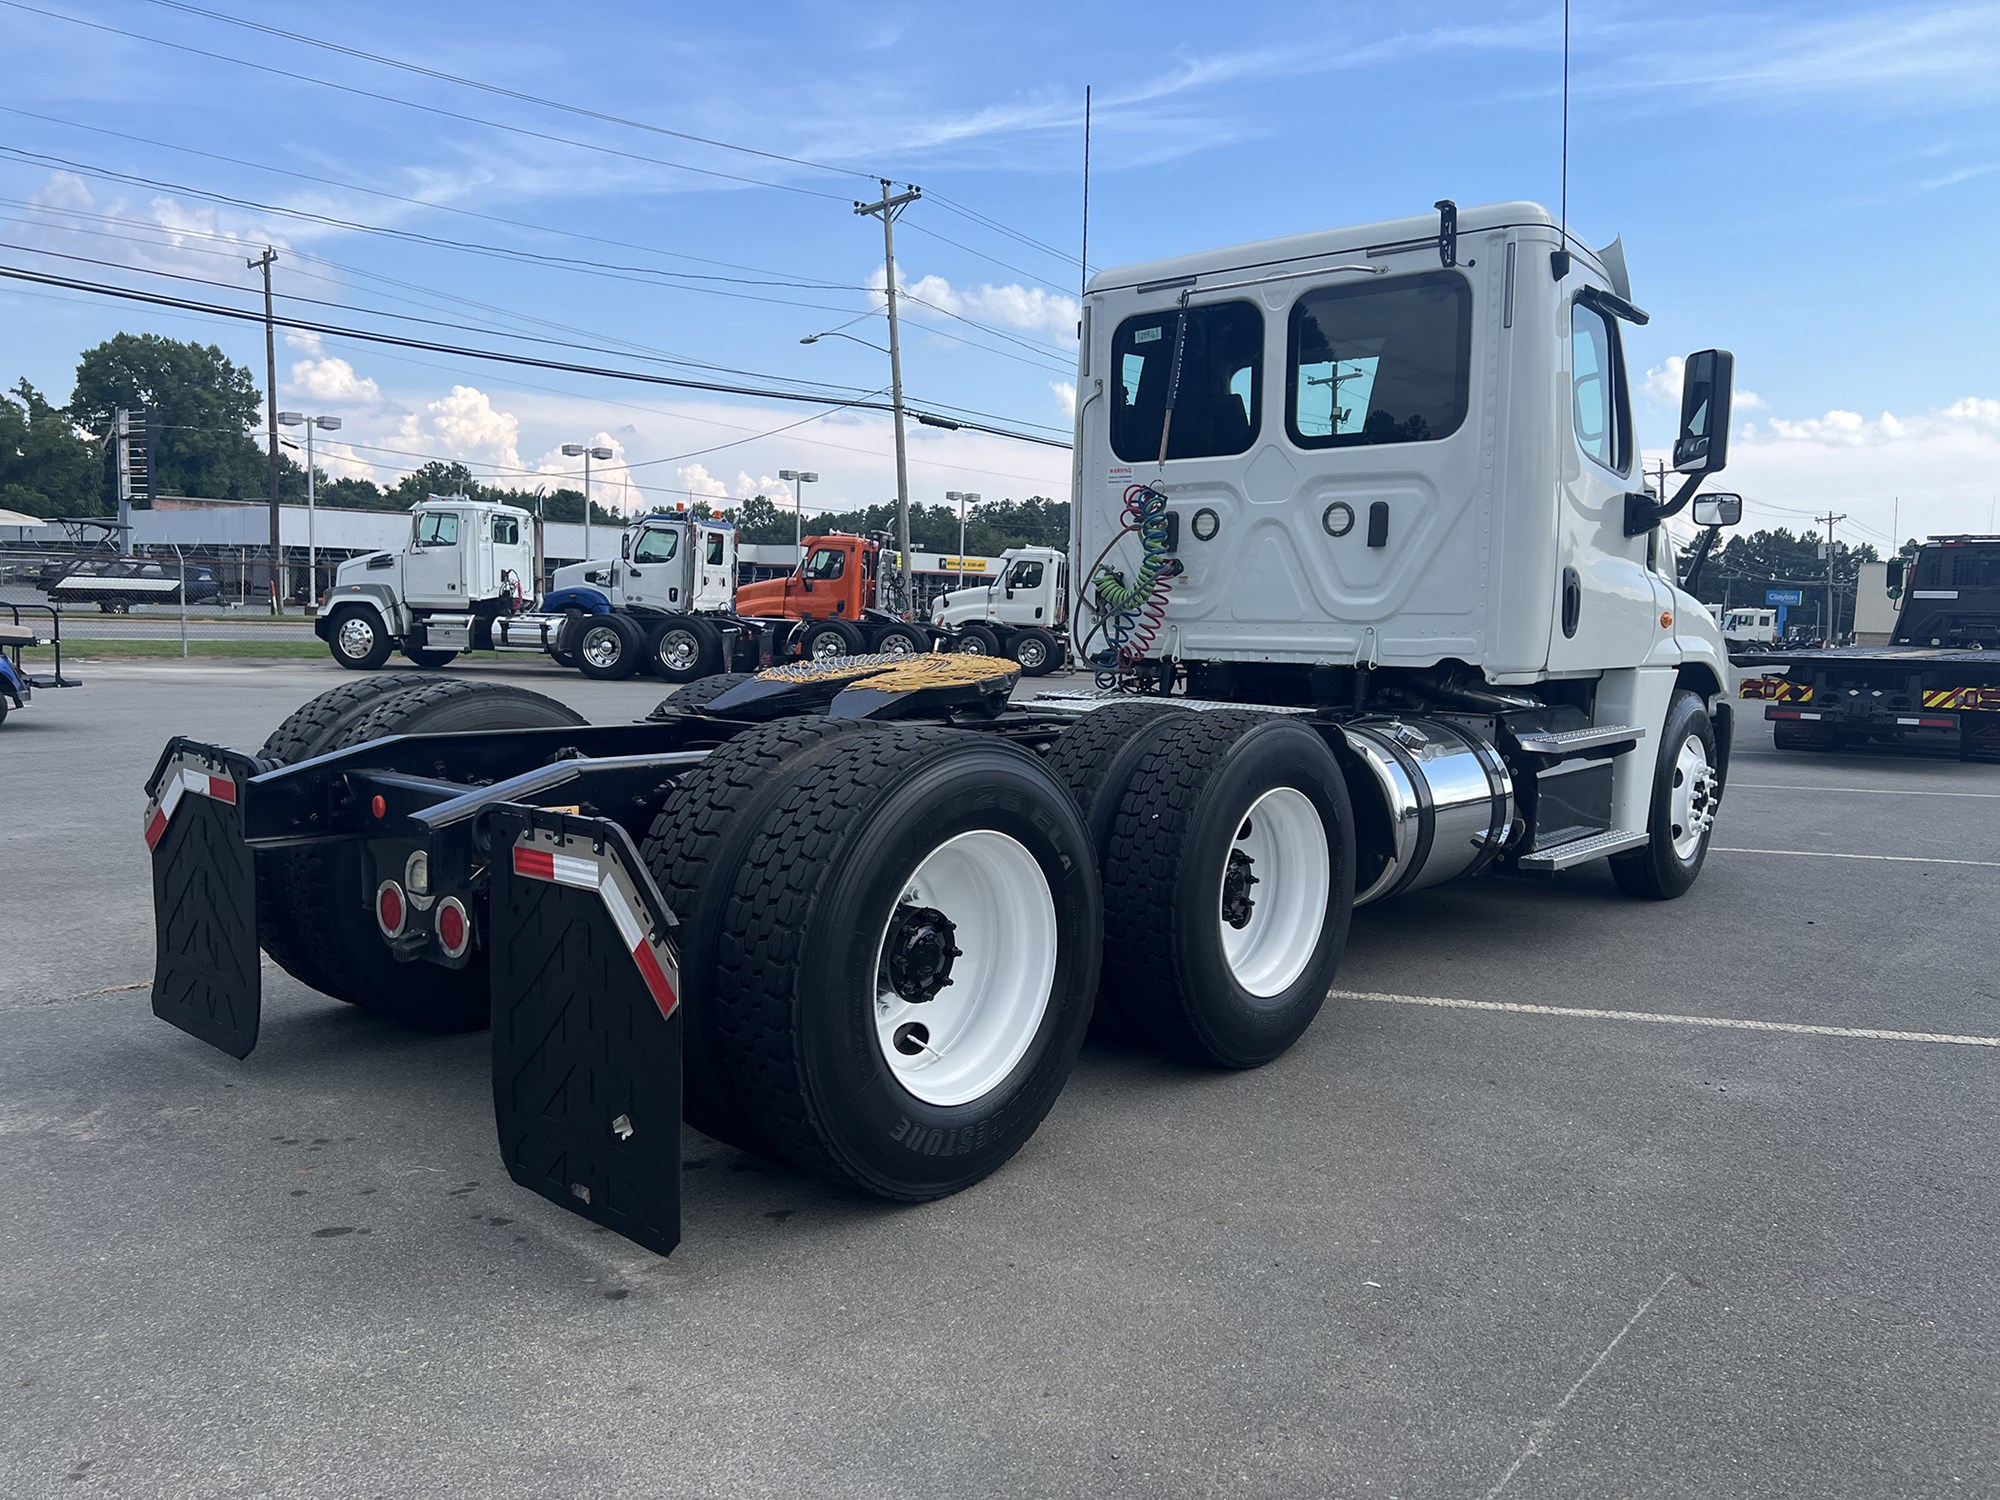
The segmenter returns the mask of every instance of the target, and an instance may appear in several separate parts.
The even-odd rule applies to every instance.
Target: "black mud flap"
[[[663,1255],[672,1251],[680,1239],[682,1044],[678,967],[670,914],[625,831],[611,822],[504,804],[487,815],[492,852],[490,901],[493,1086],[498,1139],[512,1180],[551,1201]]]
[[[243,839],[240,809],[247,762],[235,753],[179,741],[170,746],[148,787],[145,836],[151,852],[156,948],[151,1008],[158,1017],[240,1060],[255,1048],[260,1026],[261,992],[254,854]]]

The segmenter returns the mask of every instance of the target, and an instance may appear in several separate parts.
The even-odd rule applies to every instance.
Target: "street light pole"
[[[613,450],[608,447],[577,444],[572,443],[562,445],[561,451],[565,456],[584,457],[583,526],[582,538],[584,561],[588,561],[590,548],[591,474],[591,459],[608,460],[614,457]]]
[[[818,481],[819,475],[815,472],[780,469],[779,479],[794,483],[795,519],[795,547],[803,556],[802,531],[803,484]]]
[[[337,430],[341,428],[343,419],[337,416],[322,415],[309,418],[298,412],[285,411],[277,413],[277,422],[285,427],[304,425],[306,430],[308,509],[308,571],[307,608],[317,602],[316,538],[316,478],[314,452],[314,429]]]
[[[889,179],[879,179],[883,196],[875,203],[854,203],[854,213],[864,216],[880,216],[884,230],[886,295],[897,476],[898,540],[901,563],[903,609],[906,616],[913,608],[913,559],[911,553],[907,458],[893,241],[893,223],[897,210],[920,198],[922,190],[911,184],[904,193],[892,195]]]
[[[965,572],[967,509],[968,504],[978,502],[981,497],[977,492],[947,492],[946,497],[947,501],[958,501],[960,510],[959,545],[958,551],[959,559],[958,570],[962,578]]]

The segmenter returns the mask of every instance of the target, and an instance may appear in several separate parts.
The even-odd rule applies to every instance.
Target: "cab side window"
[[[1580,302],[1572,304],[1571,372],[1574,428],[1580,449],[1595,462],[1619,475],[1629,474],[1631,462],[1631,414],[1621,346],[1615,322],[1601,312]]]
[[[817,549],[809,558],[804,569],[804,576],[815,581],[826,581],[837,580],[843,576],[845,555],[842,551],[834,549]]]
[[[1014,589],[1031,590],[1040,588],[1043,581],[1044,564],[1038,560],[1023,560],[1014,565],[1007,586]]]
[[[634,550],[631,560],[634,564],[655,564],[671,561],[677,552],[678,532],[665,529],[652,529],[642,533]]]
[[[704,539],[704,563],[708,566],[722,566],[724,559],[724,540],[720,532],[708,532]]]
[[[418,547],[445,547],[456,546],[458,539],[458,515],[448,512],[429,512],[419,515],[415,543]]]
[[[517,517],[495,516],[492,521],[492,541],[498,545],[517,545],[519,541],[519,523]]]

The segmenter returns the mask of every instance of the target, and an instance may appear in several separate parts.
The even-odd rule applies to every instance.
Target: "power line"
[[[1065,263],[1091,269],[1075,255],[1039,240],[939,193],[932,191],[927,196],[928,200],[947,210],[983,227],[1053,256]]]
[[[660,248],[477,211],[252,160],[216,153],[153,137],[143,137],[97,125],[0,105],[0,112],[152,146],[228,164],[489,223],[707,265],[745,272],[772,280],[754,283],[845,290],[857,289],[839,283]],[[662,275],[696,275],[661,271]]]
[[[601,121],[774,161],[835,174],[875,178],[878,174],[851,167],[832,165],[674,129],[520,91],[426,67],[387,55],[369,52],[175,0],[151,0],[155,4],[306,45],[499,96]]]
[[[1067,292],[1057,284],[1042,277],[942,234],[914,220],[904,220],[905,227],[951,246],[1034,282],[1053,291],[1066,296]]]
[[[697,166],[549,133],[373,91],[97,22],[13,0],[0,0],[0,5],[101,32],[135,40],[372,100],[552,143],[751,186],[767,188],[844,203],[850,200],[838,194]]]
[[[369,330],[354,329],[291,317],[274,317],[272,323],[304,331],[491,362],[758,399],[880,411],[893,410],[889,404],[864,400],[833,401],[799,392],[713,382],[546,359],[530,355],[452,345]],[[155,293],[41,273],[17,267],[0,266],[0,277],[88,292],[154,305],[189,310],[240,321],[266,321],[257,313]],[[948,423],[936,419],[928,425],[953,425],[969,430],[1053,448],[1070,449],[1069,443],[976,421]]]

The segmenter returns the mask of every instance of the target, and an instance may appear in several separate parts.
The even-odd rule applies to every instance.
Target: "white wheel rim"
[[[1670,836],[1675,855],[1684,862],[1692,859],[1714,823],[1718,802],[1715,790],[1715,780],[1704,743],[1699,735],[1689,734],[1676,757],[1670,803]]]
[[[1260,796],[1241,819],[1230,852],[1249,860],[1249,911],[1240,926],[1230,919],[1229,876],[1236,859],[1228,858],[1219,877],[1217,913],[1225,961],[1238,984],[1253,997],[1268,998],[1281,994],[1305,972],[1320,939],[1332,884],[1332,866],[1325,828],[1314,803],[1294,787],[1276,787]]]
[[[880,643],[879,649],[886,654],[913,654],[917,648],[908,636],[897,633],[885,637]]]
[[[877,944],[875,1023],[880,1052],[899,1084],[919,1101],[943,1107],[983,1098],[1006,1079],[1027,1052],[1051,1003],[1058,942],[1055,906],[1045,873],[1025,846],[997,830],[975,830],[952,837],[926,856],[907,880]],[[890,941],[902,913],[914,908],[941,912],[953,926],[950,980],[930,999],[914,1003],[898,992],[890,976]]]
[[[612,627],[600,626],[587,630],[580,646],[580,654],[594,666],[600,669],[608,669],[616,664],[623,650],[623,642],[617,631]]]
[[[695,664],[699,654],[699,647],[692,631],[684,629],[674,629],[663,633],[660,643],[659,658],[661,664],[670,670],[679,671],[691,670]]]
[[[837,632],[827,631],[815,637],[811,649],[811,655],[816,659],[826,659],[846,654],[846,643]]]
[[[353,659],[359,659],[369,654],[375,643],[374,627],[364,618],[359,616],[351,616],[339,626],[338,637],[343,654]]]

